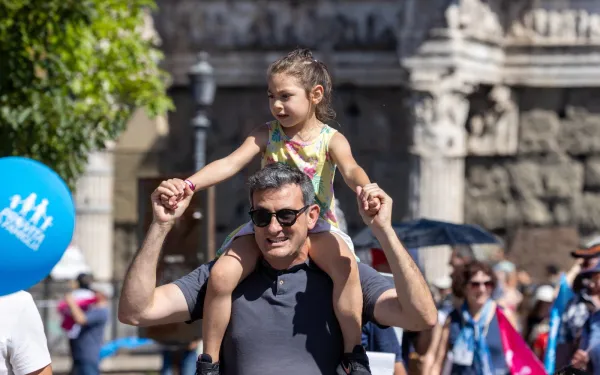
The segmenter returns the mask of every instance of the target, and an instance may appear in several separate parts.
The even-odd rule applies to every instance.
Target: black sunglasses
[[[479,287],[484,286],[487,288],[492,288],[493,286],[493,282],[491,281],[480,282],[476,281],[470,281],[469,284],[471,287],[476,288],[481,288]]]
[[[249,211],[249,214],[253,223],[258,227],[265,227],[269,225],[273,216],[275,216],[279,224],[283,226],[288,227],[294,225],[299,215],[305,211],[309,206],[308,204],[302,208],[298,210],[290,209],[282,209],[275,212],[271,212],[265,209],[258,209]]]

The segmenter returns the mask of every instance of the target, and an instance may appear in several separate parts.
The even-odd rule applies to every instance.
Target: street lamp
[[[207,52],[200,52],[197,56],[197,62],[190,69],[188,73],[193,97],[195,102],[196,111],[191,123],[194,130],[194,150],[195,172],[203,168],[206,164],[206,148],[207,134],[211,126],[211,122],[208,116],[208,110],[212,105],[214,100],[216,89],[216,81],[214,75],[214,69],[209,62],[209,56]],[[206,238],[206,255],[208,259],[213,259],[215,255],[215,189],[213,185],[207,189],[207,193],[205,201],[206,213],[206,226],[200,231],[202,238]],[[203,216],[200,210],[193,212],[193,217],[198,220]],[[198,244],[203,244],[201,239]],[[201,259],[202,262],[207,259]]]
[[[198,61],[191,68],[188,74],[189,76],[193,97],[196,105],[196,111],[192,121],[195,137],[194,148],[195,172],[204,167],[206,163],[206,135],[211,125],[208,115],[208,110],[213,103],[216,89],[216,83],[214,75],[214,69],[209,62],[209,56],[207,52],[200,52],[197,56]]]

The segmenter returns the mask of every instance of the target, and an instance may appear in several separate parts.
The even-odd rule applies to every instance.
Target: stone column
[[[459,223],[464,221],[464,200],[465,158],[467,153],[466,122],[469,111],[469,102],[467,95],[473,90],[469,85],[456,84],[461,81],[451,81],[441,81],[428,87],[415,87],[413,96],[414,120],[413,145],[412,149],[413,159],[413,168],[411,173],[412,189],[410,197],[413,218],[427,218]],[[436,247],[431,249],[420,249],[420,258],[425,270],[426,276],[429,281],[449,273],[448,265],[449,249]]]
[[[76,221],[74,239],[75,244],[81,249],[86,261],[97,280],[106,281],[111,280],[113,276],[113,196],[114,178],[113,145],[109,145],[105,150],[91,153],[85,173],[77,182],[75,197],[76,213]]]

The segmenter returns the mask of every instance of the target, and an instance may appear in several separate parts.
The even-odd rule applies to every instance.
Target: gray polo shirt
[[[340,328],[334,313],[332,298],[333,286],[331,279],[313,263],[307,262],[282,271],[274,270],[264,261],[260,261],[255,271],[234,290],[231,319],[224,338],[221,354],[221,368],[223,374],[263,375],[278,374],[294,375],[321,374],[332,375],[341,358],[343,343]],[[189,274],[174,282],[182,291],[187,301],[192,321],[201,319],[207,281],[212,263],[201,266]],[[376,301],[384,291],[394,288],[392,282],[367,265],[358,263],[363,295],[363,322],[374,321],[373,313]]]

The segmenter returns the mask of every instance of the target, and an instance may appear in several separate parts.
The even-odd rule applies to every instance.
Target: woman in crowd
[[[472,261],[453,274],[454,291],[462,294],[464,301],[461,307],[453,310],[447,318],[443,328],[439,344],[429,373],[434,374],[447,373],[458,375],[509,374],[504,355],[496,312],[497,305],[492,298],[492,293],[497,283],[496,276],[492,268],[485,264],[477,261]],[[508,310],[504,310],[506,316],[514,324],[514,315]]]

